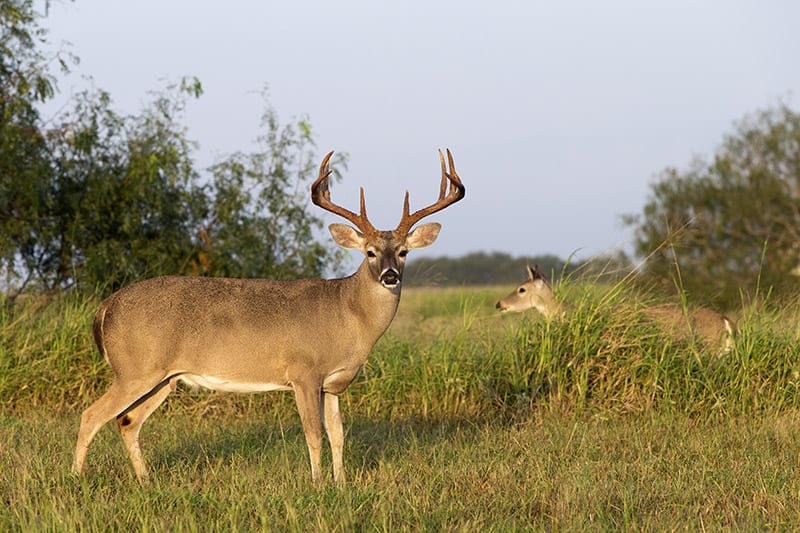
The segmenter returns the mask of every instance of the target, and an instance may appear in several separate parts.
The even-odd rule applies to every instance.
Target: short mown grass
[[[396,530],[556,530],[793,529],[800,526],[800,328],[797,302],[768,300],[736,313],[740,328],[735,350],[725,356],[709,353],[689,339],[675,340],[640,319],[633,291],[622,285],[604,287],[573,281],[560,289],[574,309],[566,319],[548,322],[532,314],[500,316],[492,306],[511,288],[417,289],[405,292],[395,323],[375,347],[367,366],[341,399],[347,434],[345,453],[348,481],[344,487],[312,483],[303,434],[291,393],[236,395],[178,389],[144,426],[141,441],[153,478],[147,487],[138,486],[114,424],[99,433],[89,453],[83,478],[69,474],[79,414],[106,389],[111,374],[91,343],[90,326],[99,298],[74,295],[0,306],[0,499],[0,527],[4,530]],[[322,464],[330,479],[329,453],[326,449]]]

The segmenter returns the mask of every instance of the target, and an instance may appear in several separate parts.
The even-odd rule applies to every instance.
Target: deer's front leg
[[[345,474],[343,466],[343,443],[344,439],[343,430],[343,426],[339,406],[339,398],[336,394],[324,393],[323,399],[324,405],[324,417],[326,429],[331,448],[334,474],[334,481],[339,484],[345,483]]]
[[[322,440],[322,432],[321,409],[322,396],[321,386],[294,382],[294,387],[297,405],[304,431],[310,456],[312,479],[317,482],[321,480],[321,467],[320,456]]]

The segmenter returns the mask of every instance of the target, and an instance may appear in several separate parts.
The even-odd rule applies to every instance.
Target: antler
[[[409,214],[409,194],[406,190],[402,218],[395,231],[405,234],[409,232],[413,225],[423,218],[429,215],[439,211],[463,198],[465,194],[465,188],[456,172],[451,151],[447,149],[447,155],[449,167],[449,172],[447,172],[443,152],[439,150],[442,174],[439,197],[436,203],[422,209],[416,211],[412,214]],[[445,196],[448,179],[450,183],[449,190]]]
[[[360,214],[358,215],[347,209],[332,203],[330,199],[329,182],[329,177],[332,172],[329,167],[329,161],[335,151],[331,151],[325,157],[321,163],[319,177],[311,186],[311,198],[313,203],[328,211],[343,217],[355,225],[362,233],[367,234],[377,231],[367,218],[365,206],[364,191],[363,186],[360,190]]]

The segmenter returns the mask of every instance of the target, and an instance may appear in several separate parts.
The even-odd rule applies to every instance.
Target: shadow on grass
[[[142,445],[147,447],[146,455],[155,475],[157,471],[190,468],[202,472],[217,465],[229,465],[236,462],[267,465],[285,463],[293,469],[308,468],[308,455],[304,432],[298,419],[276,421],[216,418],[188,428],[189,423],[180,422],[170,415],[170,421],[159,419],[148,432],[146,426],[141,439]],[[345,441],[344,460],[346,469],[352,474],[354,469],[370,472],[377,469],[381,463],[407,456],[411,451],[440,446],[456,439],[473,440],[486,424],[463,419],[451,420],[406,419],[402,420],[370,420],[360,419],[345,425]],[[323,441],[322,464],[323,472],[328,476],[331,469],[329,444],[326,437]],[[163,426],[171,421],[176,421],[181,437],[164,438]],[[119,447],[123,449],[121,439],[117,436]]]

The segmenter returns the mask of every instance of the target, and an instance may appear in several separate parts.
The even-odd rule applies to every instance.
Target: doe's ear
[[[433,222],[420,225],[407,235],[406,240],[406,245],[408,249],[416,249],[425,247],[430,245],[436,240],[441,229],[441,224]]]
[[[335,242],[344,248],[351,249],[363,249],[365,241],[364,235],[348,225],[337,223],[329,225],[329,230]]]

